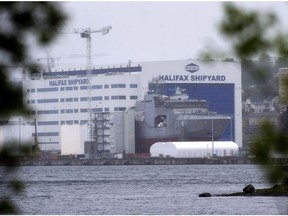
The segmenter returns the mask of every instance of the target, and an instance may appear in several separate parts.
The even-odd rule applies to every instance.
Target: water
[[[256,214],[260,215],[267,214],[288,214],[287,204],[288,197],[218,197],[200,198],[199,193],[208,192],[215,194],[241,192],[243,187],[251,182],[256,188],[264,188],[269,186],[262,172],[257,165],[166,165],[150,166],[68,166],[21,167],[17,175],[26,183],[25,192],[21,195],[13,198],[18,204],[23,214],[68,214],[125,215],[144,215],[151,214],[164,215],[179,214],[184,215],[201,214],[230,214]],[[2,183],[0,191],[5,192],[5,188]]]

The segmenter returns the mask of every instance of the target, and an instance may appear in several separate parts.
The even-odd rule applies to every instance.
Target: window
[[[35,93],[35,89],[31,89],[32,94],[34,91]]]
[[[94,101],[98,101],[103,100],[103,97],[101,96],[95,96],[97,97],[92,97],[93,102]]]
[[[65,113],[65,110],[62,109],[60,110],[61,114]]]
[[[73,102],[73,98],[66,98],[66,102]]]
[[[105,112],[109,112],[109,108],[105,108]]]
[[[38,125],[57,125],[60,123],[57,121],[40,121],[39,120]]]
[[[38,109],[37,114],[58,114],[58,110],[39,110]]]
[[[80,90],[87,90],[88,88],[88,86],[80,86]]]
[[[66,124],[71,125],[73,124],[73,121],[71,120],[67,121],[66,120]]]
[[[87,124],[88,121],[86,120],[82,120],[81,119],[80,124]]]
[[[102,85],[92,85],[92,89],[102,89]]]
[[[115,96],[111,96],[111,100],[125,100],[126,98],[126,96],[124,95],[117,96],[119,95]]]
[[[126,109],[126,107],[114,107],[114,111],[125,111]]]
[[[64,87],[60,87],[60,91],[64,91],[66,89]]]
[[[39,88],[38,87],[37,92],[53,92],[58,91],[58,87],[52,87],[50,88]]]
[[[80,101],[88,101],[88,97],[82,97],[81,96]]]
[[[80,109],[80,112],[83,113],[88,112],[88,109]]]
[[[73,109],[66,109],[66,113],[73,113]]]
[[[73,89],[73,87],[66,87],[66,91],[72,91]]]
[[[130,88],[137,88],[139,86],[136,84],[130,84]]]
[[[109,96],[105,96],[104,98],[105,100],[109,100]]]
[[[52,99],[39,99],[38,98],[37,103],[58,103],[58,99],[56,98]]]
[[[74,113],[78,113],[80,111],[78,109],[74,109]]]
[[[74,86],[74,90],[78,90],[78,86]]]
[[[94,108],[93,107],[92,112],[103,112],[103,108]]]
[[[31,104],[35,104],[35,100],[31,100]]]
[[[110,88],[109,87],[109,85],[105,84],[104,87],[106,89]]]
[[[126,88],[126,84],[111,84],[111,88]]]
[[[60,102],[65,102],[65,100],[66,99],[62,98],[61,97]]]
[[[27,100],[27,104],[30,104],[30,100]]]
[[[130,98],[132,100],[137,100],[138,98],[138,96],[136,95],[131,95]]]
[[[27,89],[27,93],[30,93],[30,89]]]

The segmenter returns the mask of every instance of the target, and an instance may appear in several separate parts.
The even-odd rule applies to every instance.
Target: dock
[[[226,158],[220,157],[222,158],[167,158],[151,157],[149,158],[141,158],[111,159],[76,159],[78,158],[72,159],[21,159],[19,165],[22,166],[77,166],[90,165],[94,166],[105,165],[188,165],[205,164],[209,165],[216,164],[256,164],[255,159],[251,158],[232,157]],[[277,164],[288,164],[288,158],[285,159],[281,158],[271,159],[271,162]]]

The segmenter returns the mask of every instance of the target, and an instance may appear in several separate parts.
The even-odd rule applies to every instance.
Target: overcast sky
[[[103,1],[91,1],[85,2],[62,2],[63,8],[69,16],[69,20],[65,27],[66,29],[77,28],[85,28],[89,27],[96,29],[107,26],[112,26],[110,33],[106,35],[102,35],[98,33],[92,35],[92,49],[94,65],[103,64],[125,63],[131,60],[134,62],[153,61],[195,59],[199,58],[200,53],[210,48],[226,51],[229,47],[226,40],[220,34],[217,27],[223,15],[223,3],[214,1],[199,2],[191,1],[185,1],[181,2],[175,1],[161,2],[147,1],[142,2],[134,1],[128,1],[124,2],[118,1],[111,2]],[[46,49],[42,49],[37,52],[37,58],[45,57],[47,49],[51,57],[57,58],[56,66],[68,64],[69,65],[78,62],[86,63],[86,40],[81,38],[79,34],[59,34],[58,39],[54,43]],[[256,8],[267,12],[274,9],[284,22],[288,20],[288,4],[284,2],[274,2],[244,2],[238,3],[248,8]],[[83,57],[78,58],[72,58],[76,55]],[[288,31],[287,21],[285,26]]]

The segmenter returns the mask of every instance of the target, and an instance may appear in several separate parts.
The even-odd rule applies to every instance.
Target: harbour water
[[[264,188],[270,186],[265,178],[264,173],[257,165],[249,164],[236,164],[234,165],[147,165],[136,166],[132,165],[114,166],[28,166],[19,168],[17,175],[26,185],[25,191],[20,195],[13,197],[20,209],[22,214],[36,214],[41,215],[50,214],[64,214],[72,215],[76,214],[111,215],[145,215],[149,214],[156,215],[190,215],[194,214],[201,215],[225,214],[231,215],[240,214],[245,215],[252,214],[263,215],[288,214],[288,197],[220,197],[214,196],[205,198],[199,197],[199,193],[206,192],[214,194],[241,192],[243,187],[251,183],[257,188]],[[0,194],[6,194],[8,178],[3,178],[0,187]],[[2,178],[3,167],[0,168]]]

